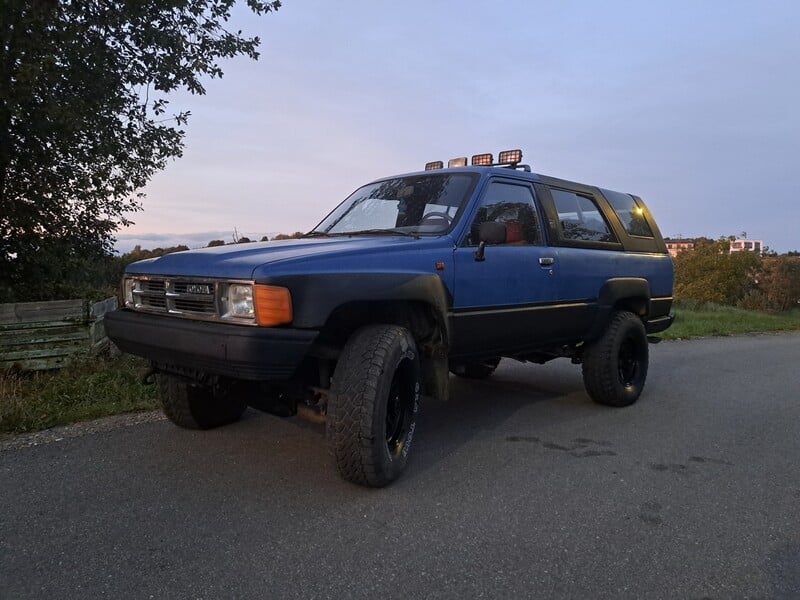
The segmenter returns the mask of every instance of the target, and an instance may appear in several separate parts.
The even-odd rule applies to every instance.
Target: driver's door
[[[470,229],[454,252],[455,283],[451,329],[451,356],[465,356],[510,354],[516,351],[523,351],[556,330],[552,322],[553,304],[557,298],[558,263],[555,249],[545,245],[540,216],[532,185],[519,180],[496,178],[489,182],[472,217]],[[505,240],[501,243],[485,244],[481,258],[479,232],[481,223],[492,221],[505,226]]]

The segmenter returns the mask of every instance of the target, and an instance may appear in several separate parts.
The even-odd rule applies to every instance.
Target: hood
[[[134,262],[127,267],[126,273],[179,277],[204,277],[248,280],[279,268],[284,273],[301,261],[305,271],[316,257],[324,256],[326,260],[339,257],[384,254],[407,250],[419,250],[442,245],[442,237],[416,239],[411,237],[382,235],[378,236],[362,236],[349,237],[315,238],[286,240],[228,245],[173,253],[157,258]]]

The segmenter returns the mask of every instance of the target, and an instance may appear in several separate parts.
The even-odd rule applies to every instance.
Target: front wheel
[[[403,327],[391,325],[371,325],[356,331],[347,342],[334,371],[328,406],[327,431],[330,446],[341,476],[350,482],[373,487],[381,487],[396,479],[405,467],[415,432],[421,385],[420,362],[415,342],[409,331]]]
[[[588,345],[584,353],[582,370],[585,388],[593,400],[601,404],[620,407],[633,404],[641,394],[645,383],[648,367],[648,344],[643,323],[635,314],[627,311],[615,311],[612,315],[604,333],[599,339]]]

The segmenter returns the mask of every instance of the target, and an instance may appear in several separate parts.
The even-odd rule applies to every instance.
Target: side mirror
[[[480,262],[485,260],[485,248],[487,244],[501,244],[505,242],[507,233],[505,224],[492,221],[487,221],[479,225],[478,233],[479,245],[474,254],[475,260]]]

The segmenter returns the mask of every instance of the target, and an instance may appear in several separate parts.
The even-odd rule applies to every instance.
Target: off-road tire
[[[370,325],[356,331],[346,343],[333,374],[327,413],[327,434],[330,448],[341,476],[350,482],[372,487],[382,487],[396,479],[405,468],[414,436],[422,382],[419,357],[414,339],[407,329],[393,325]]]
[[[174,376],[159,374],[158,381],[163,412],[171,422],[183,428],[206,430],[235,422],[240,418],[247,406],[246,401],[232,392],[231,388],[215,390],[211,387],[198,384]]]
[[[648,368],[648,344],[644,326],[639,317],[629,311],[615,311],[601,337],[587,346],[583,356],[582,369],[585,388],[590,396],[595,402],[606,405],[619,407],[631,405],[638,399],[644,387]]]
[[[490,377],[496,369],[500,361],[499,357],[479,361],[464,363],[453,366],[449,371],[457,376],[468,379],[484,379]]]

